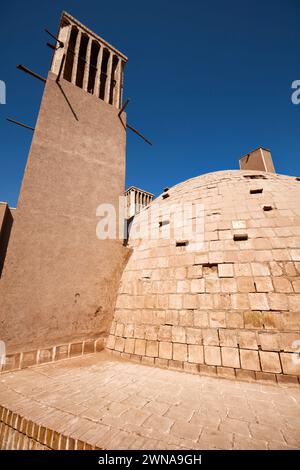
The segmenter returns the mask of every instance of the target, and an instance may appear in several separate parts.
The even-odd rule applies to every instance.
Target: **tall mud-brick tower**
[[[125,175],[126,118],[124,113],[118,116],[122,103],[123,73],[126,57],[67,13],[63,13],[52,63],[47,79],[17,207],[14,217],[14,223],[0,283],[1,309],[0,314],[1,340],[5,342],[9,358],[16,363],[19,359],[18,352],[22,352],[21,359],[24,366],[70,355],[94,350],[96,338],[104,337],[111,320],[119,281],[127,254],[121,240],[99,240],[96,235],[97,218],[96,209],[101,203],[112,204],[117,210],[120,196],[124,194]]]

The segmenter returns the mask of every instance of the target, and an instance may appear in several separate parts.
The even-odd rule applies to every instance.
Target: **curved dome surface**
[[[297,381],[300,374],[299,358],[295,353],[300,345],[300,181],[294,177],[256,171],[233,170],[207,174],[183,182],[166,191],[135,217],[129,242],[132,253],[122,277],[110,334],[106,346],[117,354],[150,364],[230,377],[266,379],[282,381]],[[195,225],[195,213],[188,208],[192,205],[200,208],[200,224],[195,237],[194,231],[180,236],[172,232],[172,207],[178,212],[178,205],[186,205],[188,214],[178,226]]]

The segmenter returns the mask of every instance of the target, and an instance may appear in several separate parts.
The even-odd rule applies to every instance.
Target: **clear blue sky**
[[[45,27],[56,32],[61,11],[66,10],[127,55],[129,59],[125,76],[125,95],[133,100],[128,108],[128,121],[155,143],[151,148],[129,131],[127,145],[127,185],[136,185],[157,194],[166,186],[170,186],[191,177],[207,172],[238,167],[238,158],[259,145],[270,147],[278,173],[300,176],[300,105],[296,106],[291,103],[291,82],[300,78],[300,0],[200,0],[102,1],[98,0],[70,1],[37,0],[17,1],[13,0],[1,3],[0,31],[1,59],[0,79],[7,83],[7,104],[0,107],[0,198],[15,207],[31,140],[32,133],[6,122],[5,117],[10,116],[34,126],[42,94],[43,84],[17,70],[15,64],[22,63],[45,77],[50,65],[51,51],[45,44],[49,37],[42,31]]]

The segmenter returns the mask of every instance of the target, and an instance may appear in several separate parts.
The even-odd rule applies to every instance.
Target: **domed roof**
[[[300,182],[297,178],[265,172],[232,170],[215,172],[193,178],[168,189],[135,217],[129,241],[132,253],[122,277],[111,332],[106,347],[128,357],[158,366],[182,368],[195,372],[216,373],[227,376],[252,377],[261,378],[267,374],[281,381],[284,375],[300,376],[300,365],[293,360],[294,342],[300,338]]]

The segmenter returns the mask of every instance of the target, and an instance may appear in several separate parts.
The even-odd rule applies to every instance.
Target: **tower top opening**
[[[63,12],[61,17],[57,43],[52,62],[51,71],[56,75],[61,74],[62,78],[81,88],[85,91],[96,96],[111,105],[119,109],[122,105],[123,83],[124,67],[127,61],[127,57],[68,13]]]
[[[275,170],[270,150],[263,147],[259,147],[240,158],[239,162],[241,170],[257,170],[259,171],[275,173]]]

